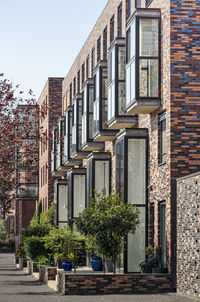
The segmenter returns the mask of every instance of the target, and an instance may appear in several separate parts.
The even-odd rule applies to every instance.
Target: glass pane
[[[83,93],[83,115],[87,110],[87,86],[86,86]]]
[[[102,98],[107,98],[108,96],[108,95],[107,92],[108,94],[107,90],[108,82],[107,78],[102,78]]]
[[[126,63],[128,63],[129,62],[131,57],[130,44],[130,28],[129,28],[126,33]]]
[[[115,78],[115,48],[113,48],[112,53],[112,73],[111,76],[112,74],[111,80],[112,82]]]
[[[112,88],[112,111],[111,114],[113,118],[115,115],[115,84],[113,81]]]
[[[151,60],[140,60],[139,67],[139,96],[142,97],[159,97],[159,88],[158,83],[159,79],[158,68],[158,61],[157,59],[153,60],[155,59]]]
[[[112,79],[112,53],[111,51],[108,57],[108,85],[111,83]]]
[[[144,139],[129,139],[128,142],[128,200],[134,203],[135,204],[146,204],[146,140]]]
[[[68,189],[67,185],[58,185],[58,191],[57,189],[58,194],[57,199],[58,197],[58,222],[66,222],[68,219]]]
[[[92,139],[93,137],[93,114],[89,114],[89,139]]]
[[[165,203],[162,203],[160,207],[160,242],[162,250],[162,263],[163,267],[166,267],[166,208]]]
[[[78,123],[81,124],[82,114],[82,100],[79,100],[78,103]]]
[[[84,210],[85,206],[85,175],[74,175],[73,192],[73,203],[74,201],[73,207],[74,217],[78,217],[80,212],[81,213]]]
[[[111,119],[112,115],[112,86],[109,86],[108,89],[108,121]]]
[[[158,20],[156,19],[140,19],[140,56],[158,56]]]
[[[131,42],[130,40],[131,46],[131,60],[134,56],[135,58],[135,46],[136,42],[135,35],[135,19],[134,19],[132,24],[131,27],[131,38],[130,36]]]
[[[93,164],[92,160],[91,160],[87,162],[87,174],[86,172],[87,178],[87,207],[89,204],[90,197],[92,197],[93,185]]]
[[[125,91],[125,82],[119,82],[118,85],[118,113],[119,115],[123,115],[125,114],[126,106]]]
[[[130,79],[131,95],[131,100],[132,102],[135,98],[135,60],[131,63],[130,70],[130,75],[131,79]]]
[[[131,99],[131,93],[130,78],[131,80],[130,76],[130,72],[131,70],[130,66],[131,65],[127,66],[126,73],[126,104],[128,105],[130,103]]]
[[[82,118],[82,145],[86,142],[86,138],[87,128],[87,116],[85,113]]]
[[[125,47],[119,47],[118,50],[118,80],[125,80],[125,55],[126,55],[125,51]]]
[[[107,117],[108,111],[107,113],[108,108],[107,99],[103,99],[105,100],[102,100],[102,105],[101,109],[102,113],[102,129],[107,129]]]
[[[128,272],[140,272],[141,268],[140,270],[139,264],[145,259],[144,248],[145,250],[145,232],[146,228],[145,217],[145,211],[146,211],[145,207],[139,207],[140,213],[140,223],[136,230],[135,234],[129,234],[128,237],[128,246],[127,261],[128,263],[127,268]]]
[[[74,154],[76,151],[76,126],[73,126],[72,129],[72,153]]]
[[[123,139],[116,141],[116,190],[118,194],[119,194],[122,199],[124,199],[124,139]]]
[[[98,68],[96,75],[96,87],[95,85],[96,89],[96,99],[99,98],[99,70]]]
[[[93,112],[93,104],[94,92],[94,88],[90,86],[89,87],[89,112]]]
[[[95,189],[97,192],[98,193],[102,192],[102,190],[104,190],[106,191],[106,195],[109,195],[109,161],[100,161],[96,160],[95,163]]]

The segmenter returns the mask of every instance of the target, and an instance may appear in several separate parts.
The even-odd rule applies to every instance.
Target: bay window
[[[65,180],[56,180],[54,184],[54,198],[55,220],[55,225],[60,226],[67,226],[68,220],[68,188],[67,181]]]

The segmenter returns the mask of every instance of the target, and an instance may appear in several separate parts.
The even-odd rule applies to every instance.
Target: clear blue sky
[[[105,6],[108,0],[0,0],[0,73],[3,72],[7,78],[11,80],[14,84],[20,84],[21,89],[25,91],[32,89],[38,99],[48,77],[58,76],[65,77],[69,69],[93,27]]]

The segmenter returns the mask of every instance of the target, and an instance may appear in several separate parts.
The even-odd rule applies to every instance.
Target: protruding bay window
[[[78,93],[73,102],[72,109],[72,158],[77,159],[82,159],[88,156],[89,153],[84,151],[80,151],[82,150],[82,95]]]
[[[64,164],[64,130],[65,124],[64,117],[61,117],[58,122],[57,127],[56,144],[56,170],[61,171],[65,171]]]
[[[147,215],[146,217],[147,209],[147,171],[148,167],[147,162],[147,133],[146,129],[127,129],[120,133],[116,142],[116,188],[121,198],[123,198],[125,202],[131,202],[135,204],[140,211],[140,222],[139,226],[134,234],[129,234],[127,237],[127,242],[125,255],[125,266],[124,268],[125,272],[140,272],[140,268],[139,265],[145,258],[144,250],[147,244]]]
[[[93,114],[93,136],[95,141],[111,141],[115,139],[116,137],[117,131],[115,130],[109,130],[107,126],[108,103],[107,88],[107,61],[100,61],[95,70],[94,77],[94,93]]]
[[[68,189],[67,180],[56,180],[54,184],[54,207],[55,211],[54,212],[55,214],[54,219],[55,225],[60,227],[65,226],[67,226],[68,222]]]
[[[93,153],[88,157],[87,166],[87,206],[89,203],[89,199],[94,196],[94,190],[98,193],[105,192],[106,195],[109,195],[111,191],[111,172],[110,153],[99,152],[97,153]]]
[[[68,107],[65,112],[65,124],[64,143],[64,155],[65,161],[64,165],[67,167],[79,166],[82,162],[81,160],[73,159],[72,158],[72,107]]]
[[[61,154],[61,150],[64,147],[63,144],[61,149],[60,145],[60,140],[59,136],[61,129],[61,128],[58,123],[53,129],[51,133],[51,141],[52,145],[51,150],[51,174],[56,177],[59,176],[64,176],[65,174],[65,173],[61,168],[61,160],[62,162]],[[63,122],[63,119],[59,120]]]
[[[137,117],[131,116],[126,115],[126,85],[125,81],[126,65],[126,55],[125,38],[116,38],[115,42],[111,46],[109,51],[108,60],[108,125],[109,129],[118,129],[129,128],[135,126],[137,122]]]
[[[126,102],[127,112],[130,114],[141,114],[150,113],[157,109],[160,105],[161,95],[160,61],[160,9],[137,9],[134,13],[129,22],[127,27],[126,40]]]
[[[86,169],[82,168],[83,169],[76,169],[72,168],[68,173],[68,202],[69,207],[68,209],[70,225],[72,225],[74,219],[76,219],[79,215],[85,208],[86,204]]]
[[[82,99],[82,105],[83,103],[82,110],[82,150],[85,151],[99,151],[103,149],[104,147],[104,143],[102,142],[94,142],[93,137],[93,108],[94,88],[93,79],[88,79],[83,88]]]

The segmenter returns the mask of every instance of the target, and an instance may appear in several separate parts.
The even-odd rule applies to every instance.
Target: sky
[[[101,13],[106,5],[108,0],[0,0],[0,73],[4,73],[5,77],[13,82],[14,85],[20,84],[20,89],[24,91],[26,97],[29,89],[32,89],[37,100],[38,99],[48,77],[65,77],[70,68]]]

